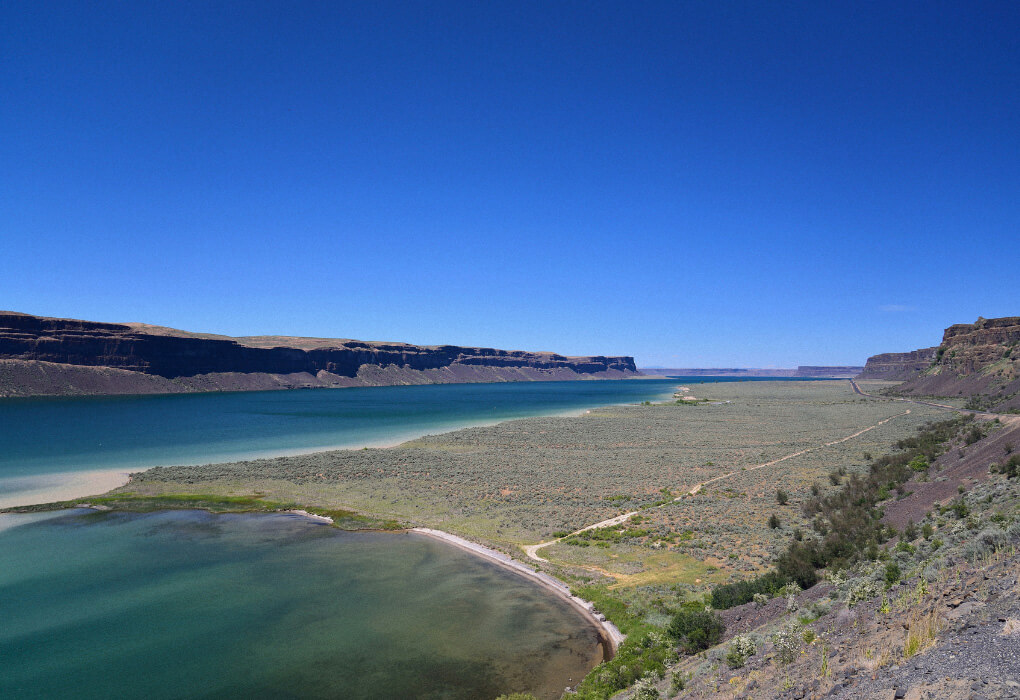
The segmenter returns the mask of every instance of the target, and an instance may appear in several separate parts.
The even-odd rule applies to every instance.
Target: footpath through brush
[[[910,414],[912,410],[908,409],[903,412],[885,419],[845,437],[795,452],[767,462],[740,470],[734,470],[697,484],[693,487],[668,503],[652,508],[660,508],[671,503],[679,502],[686,497],[695,495],[704,487],[736,475],[767,468],[796,457],[846,442],[877,428],[894,419]],[[568,538],[588,531],[616,526],[628,521],[634,516],[645,511],[635,510],[593,524],[552,540],[522,547],[527,556],[533,560],[545,562],[549,561],[538,554],[539,550]],[[855,391],[860,392],[852,381]],[[957,410],[948,406],[944,406],[952,410]]]
[[[689,490],[668,503],[652,507],[657,508],[680,501],[686,497],[696,495],[703,487],[741,473],[763,469],[802,455],[849,441],[881,426],[896,418],[910,414],[912,410],[908,409],[903,412],[885,419],[845,437],[783,456],[774,460],[745,469],[732,471],[697,484]],[[571,537],[588,531],[616,526],[626,522],[643,511],[634,510],[585,527],[558,538],[537,544],[522,546],[523,550],[530,559],[545,562],[549,561],[538,554],[539,550]],[[870,398],[891,400],[992,417],[998,417],[1008,423],[1020,423],[1020,417],[959,408],[949,405],[902,397],[875,396],[865,392],[858,386],[855,380],[849,379],[850,386],[856,394]],[[579,567],[596,570],[596,567],[586,567]]]

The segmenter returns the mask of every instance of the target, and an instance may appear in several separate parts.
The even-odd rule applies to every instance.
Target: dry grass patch
[[[945,627],[945,621],[933,610],[927,614],[915,613],[910,615],[903,651],[904,658],[908,660],[928,647],[933,646],[939,634]]]

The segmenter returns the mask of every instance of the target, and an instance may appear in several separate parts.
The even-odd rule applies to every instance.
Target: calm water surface
[[[173,464],[198,464],[296,452],[396,442],[429,433],[522,417],[578,410],[590,407],[655,399],[671,393],[676,380],[616,380],[604,381],[536,382],[437,385],[117,397],[0,399],[0,492],[13,490],[25,477],[62,472],[118,468],[131,469]]]
[[[194,511],[130,514],[73,511],[69,514],[30,516],[0,515],[0,698],[197,698],[202,697],[490,700],[503,692],[528,691],[553,699],[602,659],[595,629],[578,612],[523,578],[441,542],[415,534],[349,533],[289,515],[216,515]]]

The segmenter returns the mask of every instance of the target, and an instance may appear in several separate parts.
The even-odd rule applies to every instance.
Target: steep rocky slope
[[[971,397],[971,406],[1001,411],[1020,408],[1020,316],[992,319],[979,319],[975,324],[957,324],[946,329],[942,343],[937,349],[934,363],[925,371],[897,388],[897,392],[910,395],[959,396]]]
[[[978,420],[987,436],[973,443],[954,441],[927,474],[934,486],[944,479],[963,488],[941,493],[919,489],[930,482],[912,479],[905,498],[890,497],[883,505],[886,516],[912,498],[916,525],[899,527],[898,536],[879,549],[877,559],[867,558],[846,569],[828,572],[828,580],[804,591],[791,587],[784,596],[737,606],[721,612],[726,629],[721,643],[700,654],[682,658],[665,677],[645,683],[658,693],[627,691],[618,697],[636,700],[648,697],[676,698],[819,700],[830,697],[845,700],[988,700],[1020,697],[1020,478],[1007,478],[997,466],[1011,458],[1013,439],[1020,430],[1020,417]],[[972,467],[962,479],[954,471],[958,462]]]
[[[886,353],[869,358],[859,379],[881,379],[904,382],[893,389],[893,393],[918,396],[967,397],[971,408],[1007,411],[1020,408],[1020,317],[1005,317],[993,319],[980,318],[973,324],[956,324],[945,330],[940,346],[904,353]]]
[[[336,339],[273,336],[237,338],[188,332],[142,324],[121,324],[50,318],[0,311],[0,396],[97,393],[150,393],[221,390],[254,390],[301,387],[614,378],[638,375],[632,357],[569,357],[547,352],[510,351],[479,347],[431,346]]]

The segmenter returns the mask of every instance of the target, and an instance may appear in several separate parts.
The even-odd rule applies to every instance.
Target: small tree
[[[781,525],[780,518],[774,513],[769,516],[768,522],[768,527],[771,529],[778,529]]]
[[[776,493],[776,500],[779,505],[786,505],[789,500],[788,495],[784,490],[780,489]]]
[[[704,610],[683,609],[675,613],[666,630],[668,635],[681,643],[681,647],[688,653],[695,653],[715,645],[720,641],[725,630],[725,626],[721,618],[718,614]]]
[[[904,531],[904,537],[905,541],[910,542],[918,538],[918,529],[912,519],[910,519]]]
[[[898,582],[901,577],[901,571],[898,565],[894,562],[889,562],[885,568],[885,582],[890,586]]]

